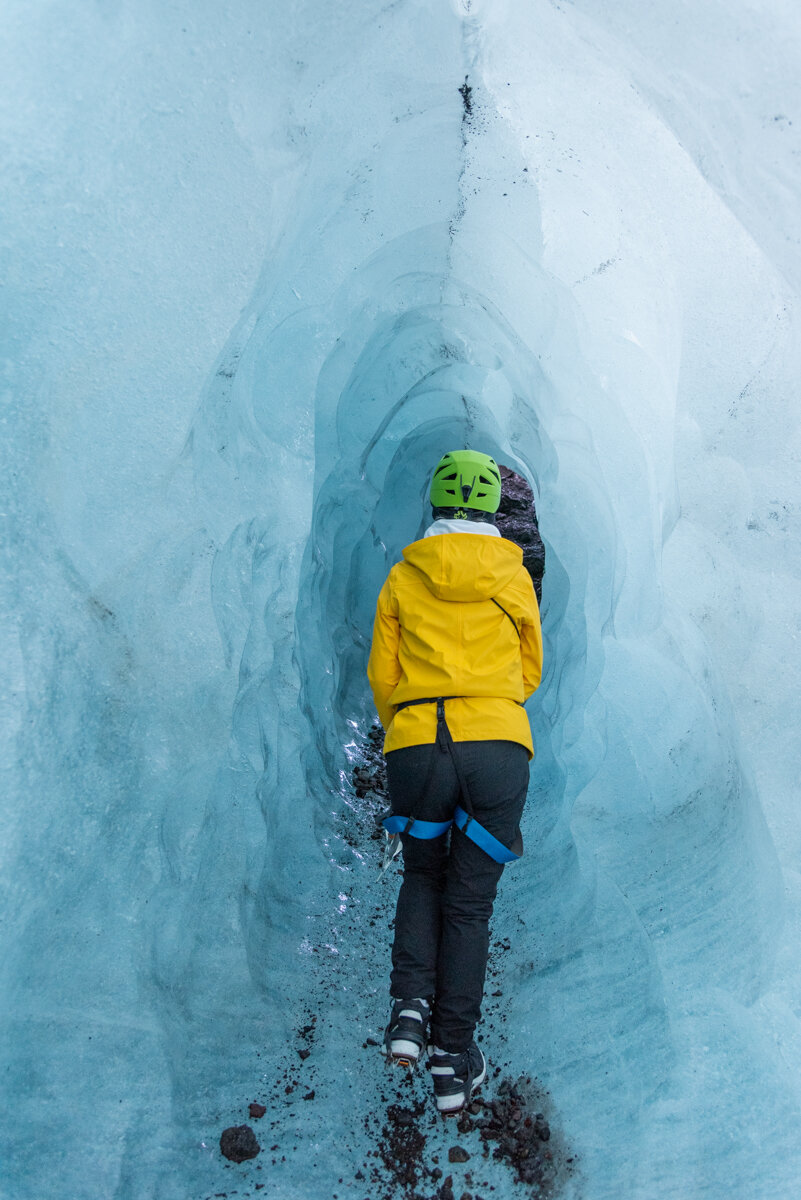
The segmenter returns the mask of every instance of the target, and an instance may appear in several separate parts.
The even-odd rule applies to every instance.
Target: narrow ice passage
[[[227,15],[131,10],[125,23],[55,6],[58,56],[30,82],[19,66],[20,115],[2,127],[12,148],[10,286],[7,447],[14,470],[9,603],[20,614],[6,660],[21,715],[11,728],[4,894],[4,1068],[13,1102],[2,1121],[11,1197],[41,1197],[60,1179],[68,1197],[199,1197],[267,1182],[280,1197],[355,1196],[392,1090],[373,1045],[386,1016],[389,928],[397,879],[384,878],[349,776],[374,717],[364,672],[376,595],[388,568],[423,526],[430,465],[452,445],[481,447],[532,482],[548,554],[542,609],[547,670],[529,708],[537,749],[525,822],[526,858],[504,876],[493,929],[496,996],[487,996],[487,1053],[492,1063],[539,1079],[578,1168],[565,1196],[758,1200],[791,1194],[801,1172],[801,989],[794,753],[781,732],[797,727],[798,534],[798,273],[794,260],[798,215],[776,198],[798,194],[792,46],[799,47],[798,19],[774,4],[756,31],[748,7],[707,3],[698,35],[694,9],[677,7],[677,32],[628,5],[609,17],[594,3],[410,2],[329,12],[314,3]],[[232,1172],[216,1151],[220,1131],[266,1096],[261,1158]],[[81,105],[107,88],[76,53],[90,35],[104,70],[120,70],[119,111],[91,126]],[[127,232],[151,205],[182,249],[177,262]],[[84,139],[81,173],[41,124],[52,105]],[[45,37],[20,5],[13,24],[20,48]],[[700,35],[721,38],[716,78],[704,74]],[[753,63],[738,57],[726,21],[751,41]],[[429,1154],[447,1154],[447,1132],[426,1126]],[[499,1167],[494,1196],[519,1194]],[[749,179],[752,162],[764,179],[764,204]],[[44,251],[22,235],[31,218]]]

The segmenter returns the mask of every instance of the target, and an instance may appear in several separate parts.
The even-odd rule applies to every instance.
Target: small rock
[[[221,1153],[231,1161],[239,1163],[257,1156],[261,1148],[252,1129],[246,1125],[225,1128],[220,1138],[220,1145]]]
[[[311,1051],[305,1048],[297,1051],[301,1060],[305,1061],[310,1055]]]
[[[251,1102],[249,1105],[249,1114],[251,1118],[258,1119],[264,1116],[267,1110],[265,1106],[257,1102]]]
[[[462,1147],[457,1145],[450,1148],[448,1152],[448,1158],[450,1163],[463,1163],[469,1161],[470,1157],[469,1153]]]
[[[434,1167],[431,1172],[431,1176],[435,1181],[439,1180],[442,1176],[443,1172],[439,1167]]]
[[[452,1176],[447,1176],[444,1181],[437,1194],[438,1200],[454,1200]]]
[[[313,1089],[306,1094],[301,1098],[305,1101],[311,1101],[315,1099],[315,1090]]]

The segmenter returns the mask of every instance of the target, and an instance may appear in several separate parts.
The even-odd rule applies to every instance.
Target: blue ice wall
[[[673,22],[636,6],[408,3],[211,8],[11,4],[6,11],[2,254],[7,302],[2,327],[4,428],[3,941],[3,1186],[8,1197],[202,1197],[233,1186],[216,1146],[221,1128],[245,1120],[247,1100],[271,1095],[269,1185],[281,1197],[354,1194],[388,1086],[370,1045],[385,1019],[389,922],[397,877],[378,878],[370,831],[354,805],[349,771],[374,714],[363,677],[375,597],[387,568],[421,529],[429,465],[452,444],[480,445],[532,481],[549,558],[542,602],[547,670],[529,710],[538,748],[524,830],[528,855],[503,881],[494,934],[512,945],[497,966],[503,997],[487,1001],[487,1055],[506,1070],[531,1072],[549,1089],[554,1117],[582,1165],[566,1196],[758,1198],[792,1194],[799,1174],[799,825],[794,791],[798,609],[797,228],[797,16],[781,6],[676,6]],[[303,1078],[316,1097],[305,1104],[294,1089],[297,1029],[315,1016],[317,1029]],[[241,1193],[266,1178],[246,1163],[236,1178]],[[447,1132],[430,1130],[429,1153],[447,1150]],[[495,1195],[517,1194],[499,1167]],[[469,120],[458,88],[472,87]]]

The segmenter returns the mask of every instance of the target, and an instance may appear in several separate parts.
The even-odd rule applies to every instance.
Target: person
[[[404,548],[402,561],[393,566],[379,594],[367,672],[384,735],[390,812],[383,822],[387,833],[401,836],[404,872],[397,903],[390,983],[392,1010],[384,1041],[387,1058],[413,1069],[426,1046],[437,1107],[442,1114],[459,1113],[486,1077],[487,1063],[473,1036],[480,1016],[489,945],[489,922],[503,865],[522,854],[519,824],[527,792],[533,744],[524,702],[539,685],[543,663],[539,605],[519,547],[501,536],[493,521],[502,497],[499,465],[487,454],[467,449],[445,453],[434,471],[430,489],[433,521],[421,539]]]

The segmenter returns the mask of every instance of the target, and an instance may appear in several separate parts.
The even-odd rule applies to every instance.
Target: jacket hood
[[[407,546],[403,552],[403,559],[423,575],[428,588],[439,599],[456,602],[474,602],[488,599],[499,593],[516,575],[522,564],[522,550],[515,544],[501,537],[460,534],[443,534],[422,539]]]

